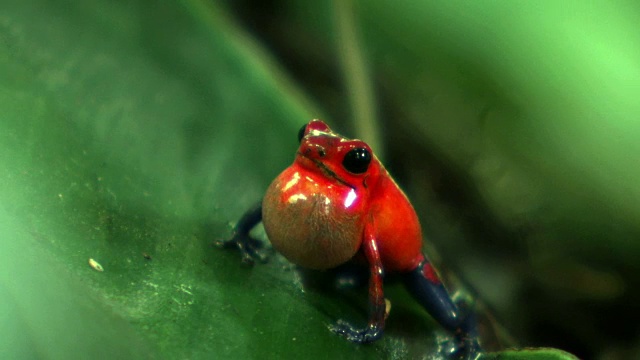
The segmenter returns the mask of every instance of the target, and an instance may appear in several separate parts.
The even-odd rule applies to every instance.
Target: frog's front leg
[[[269,256],[262,250],[263,244],[249,235],[250,231],[262,220],[262,201],[260,201],[244,213],[233,229],[232,235],[231,239],[217,240],[213,243],[219,247],[230,248],[237,247],[242,255],[242,262],[251,266],[256,259],[261,262],[265,262]]]
[[[454,335],[455,339],[450,349],[446,349],[449,358],[458,359],[476,359],[480,351],[476,326],[475,316],[467,304],[462,302],[454,303],[430,262],[425,257],[415,269],[404,275],[406,287],[413,296],[429,313],[435,320]]]
[[[380,338],[383,334],[385,322],[385,310],[386,308],[383,289],[383,285],[384,271],[373,229],[373,224],[365,225],[364,238],[362,248],[367,261],[369,265],[370,276],[369,281],[369,321],[367,327],[363,328],[359,328],[355,327],[344,320],[340,320],[335,324],[329,326],[330,330],[344,337],[348,340],[357,343],[370,343]]]

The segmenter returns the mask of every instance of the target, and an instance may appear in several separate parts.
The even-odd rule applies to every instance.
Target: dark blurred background
[[[587,3],[567,2],[432,2],[338,1],[304,2],[276,0],[260,1],[227,1],[227,6],[240,25],[268,49],[274,60],[322,107],[323,115],[339,132],[370,141],[390,171],[413,200],[423,222],[425,235],[437,260],[472,287],[489,311],[522,346],[546,346],[562,348],[586,359],[628,359],[640,355],[640,297],[638,272],[640,268],[640,142],[640,27],[640,7],[632,2]]]

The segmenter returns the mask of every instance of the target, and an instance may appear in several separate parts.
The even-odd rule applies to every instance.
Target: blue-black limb
[[[454,303],[435,271],[428,260],[423,260],[416,269],[404,275],[404,281],[409,292],[427,311],[438,323],[456,336],[450,347],[444,350],[449,359],[476,359],[479,355],[481,350],[478,341],[477,326],[475,316],[471,309],[464,302]]]
[[[333,332],[342,336],[348,340],[355,343],[370,343],[382,337],[384,331],[385,321],[385,313],[386,307],[383,290],[383,284],[384,272],[378,248],[370,225],[365,228],[365,235],[362,249],[369,264],[369,270],[370,274],[369,283],[369,320],[366,328],[358,328],[343,320],[338,320],[336,324],[330,325],[329,328]]]
[[[251,265],[257,260],[264,263],[268,257],[266,253],[261,249],[263,246],[262,242],[252,238],[249,233],[258,223],[262,221],[262,202],[260,201],[245,212],[234,227],[231,239],[217,240],[213,243],[219,247],[229,248],[236,247],[241,251],[243,263]]]

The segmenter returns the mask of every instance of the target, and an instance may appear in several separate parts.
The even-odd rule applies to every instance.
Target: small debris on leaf
[[[149,253],[143,252],[142,254],[145,259],[150,260],[152,259],[151,255],[147,254]]]
[[[391,308],[391,301],[385,298],[385,319],[387,318],[390,312]]]
[[[105,271],[104,270],[104,268],[95,260],[93,258],[89,258],[88,262],[91,267],[95,270],[101,272]]]

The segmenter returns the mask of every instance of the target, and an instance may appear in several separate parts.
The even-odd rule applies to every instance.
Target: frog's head
[[[380,171],[380,166],[371,149],[365,142],[357,139],[348,139],[332,131],[327,124],[320,120],[314,119],[301,128],[298,135],[300,144],[295,163],[314,172],[318,172],[329,179],[355,189],[361,186],[367,187],[372,180],[376,178]]]

